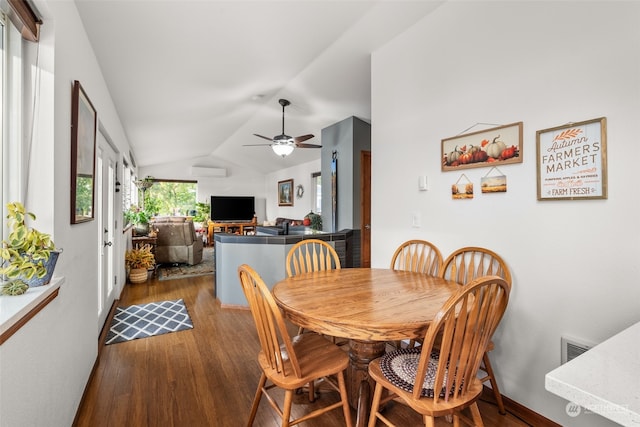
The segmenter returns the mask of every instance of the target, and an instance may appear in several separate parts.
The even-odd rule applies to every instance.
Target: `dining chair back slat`
[[[440,275],[442,277],[459,283],[464,285],[479,277],[490,275],[495,275],[504,278],[507,282],[511,284],[511,274],[504,260],[496,253],[488,249],[477,247],[463,247],[453,252],[444,260]]]
[[[292,246],[287,254],[286,261],[286,269],[287,277],[310,272],[337,269],[341,268],[339,256],[333,247],[328,243],[322,240],[316,239],[304,239]]]
[[[440,272],[443,260],[441,252],[434,244],[425,240],[408,240],[400,245],[396,250],[392,257],[390,268],[393,270],[402,270],[422,273],[435,276]]]

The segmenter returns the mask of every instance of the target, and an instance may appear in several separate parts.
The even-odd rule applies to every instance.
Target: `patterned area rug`
[[[140,338],[144,338],[189,329],[193,329],[193,325],[183,300],[179,300],[157,302],[139,305],[134,305],[126,307],[117,307],[108,333],[106,339],[105,344],[110,344],[134,340]]]
[[[177,279],[212,274],[215,272],[214,252],[214,247],[205,247],[203,250],[203,258],[201,263],[192,266],[185,264],[174,264],[160,265],[157,270],[158,280],[162,280]]]

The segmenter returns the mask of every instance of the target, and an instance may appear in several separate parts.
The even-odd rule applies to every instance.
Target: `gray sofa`
[[[193,222],[183,217],[163,217],[154,219],[152,223],[152,228],[157,231],[157,244],[155,252],[156,263],[161,264],[172,263],[182,263],[193,265],[201,263],[203,255],[203,242],[201,238],[196,235],[195,228]]]

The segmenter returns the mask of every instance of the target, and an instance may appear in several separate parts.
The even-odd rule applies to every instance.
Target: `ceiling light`
[[[294,145],[290,144],[272,144],[271,146],[274,152],[278,155],[284,158],[292,153],[294,149]]]

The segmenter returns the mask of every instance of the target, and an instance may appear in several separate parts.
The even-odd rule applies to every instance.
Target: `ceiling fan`
[[[244,146],[271,146],[274,152],[278,155],[285,157],[293,152],[294,148],[322,148],[318,145],[304,143],[304,141],[308,140],[314,137],[313,133],[296,137],[292,137],[285,134],[284,128],[285,112],[285,107],[291,104],[287,99],[280,99],[279,103],[282,107],[282,134],[276,136],[272,138],[257,134],[253,134],[260,138],[271,141],[271,144],[249,144]]]

